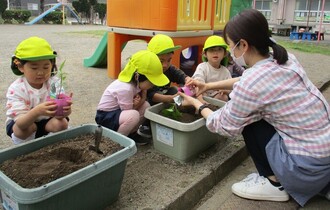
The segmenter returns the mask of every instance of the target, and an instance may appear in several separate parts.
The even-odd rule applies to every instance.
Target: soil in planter
[[[185,123],[191,123],[203,117],[201,116],[203,115],[198,114],[194,106],[179,106],[178,109],[181,112],[182,116],[178,119],[174,119],[168,116],[165,116],[162,112],[162,110],[158,113],[162,116],[167,117],[180,122]],[[208,107],[209,108],[213,111],[215,111],[221,107],[211,104],[209,104]],[[167,106],[166,106],[165,109],[169,107]]]
[[[107,137],[102,137],[100,145],[100,150],[104,153],[101,154],[89,149],[89,145],[94,145],[94,134],[85,134],[77,137],[59,142],[42,148],[38,150],[25,155],[19,156],[14,159],[10,159],[3,162],[0,166],[1,171],[19,185],[24,188],[33,188],[41,186],[62,177],[100,160],[124,148],[119,144],[111,140]]]

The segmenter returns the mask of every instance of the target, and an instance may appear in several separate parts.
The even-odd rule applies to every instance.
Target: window
[[[27,5],[27,9],[30,10],[38,10],[38,4],[32,3],[28,3]]]
[[[266,18],[268,20],[270,19],[271,15],[271,8],[272,0],[256,0],[255,4],[255,8],[261,12]]]
[[[305,22],[309,21],[318,22],[321,14],[321,9],[323,0],[296,0],[294,20],[297,21]],[[330,1],[326,0],[325,3],[324,17],[324,21],[328,22],[326,14],[330,14]]]

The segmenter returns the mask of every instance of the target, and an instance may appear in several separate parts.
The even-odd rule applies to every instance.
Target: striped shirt
[[[283,65],[279,65],[271,58],[260,61],[244,72],[240,80],[234,84],[233,89],[230,95],[231,100],[222,108],[210,115],[207,119],[206,125],[210,131],[218,133],[222,135],[231,136],[239,135],[245,126],[254,122],[264,119],[273,126],[281,137],[289,153],[293,154],[313,157],[317,158],[330,157],[330,110],[329,105],[321,93],[312,83],[308,78],[302,67],[293,55],[289,53],[289,60]]]

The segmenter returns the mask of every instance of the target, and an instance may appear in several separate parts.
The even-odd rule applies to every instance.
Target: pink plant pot
[[[184,93],[189,96],[194,96],[195,95],[194,91],[190,90],[189,87],[185,86],[181,87],[179,87],[178,90],[179,91]]]
[[[48,95],[47,100],[48,101],[55,101],[57,105],[57,109],[55,115],[56,116],[63,116],[63,107],[67,106],[69,105],[68,101],[72,100],[70,99],[72,98],[64,94],[61,94],[57,97],[59,98],[50,98]]]

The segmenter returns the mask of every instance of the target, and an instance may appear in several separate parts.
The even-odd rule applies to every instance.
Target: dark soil
[[[32,188],[41,186],[71,173],[100,160],[122,149],[122,146],[106,137],[102,137],[100,145],[100,150],[104,153],[101,154],[89,149],[90,145],[94,145],[94,134],[86,134],[54,144],[48,146],[28,154],[16,157],[17,158],[4,161],[0,166],[0,170],[15,182],[24,188]]]

